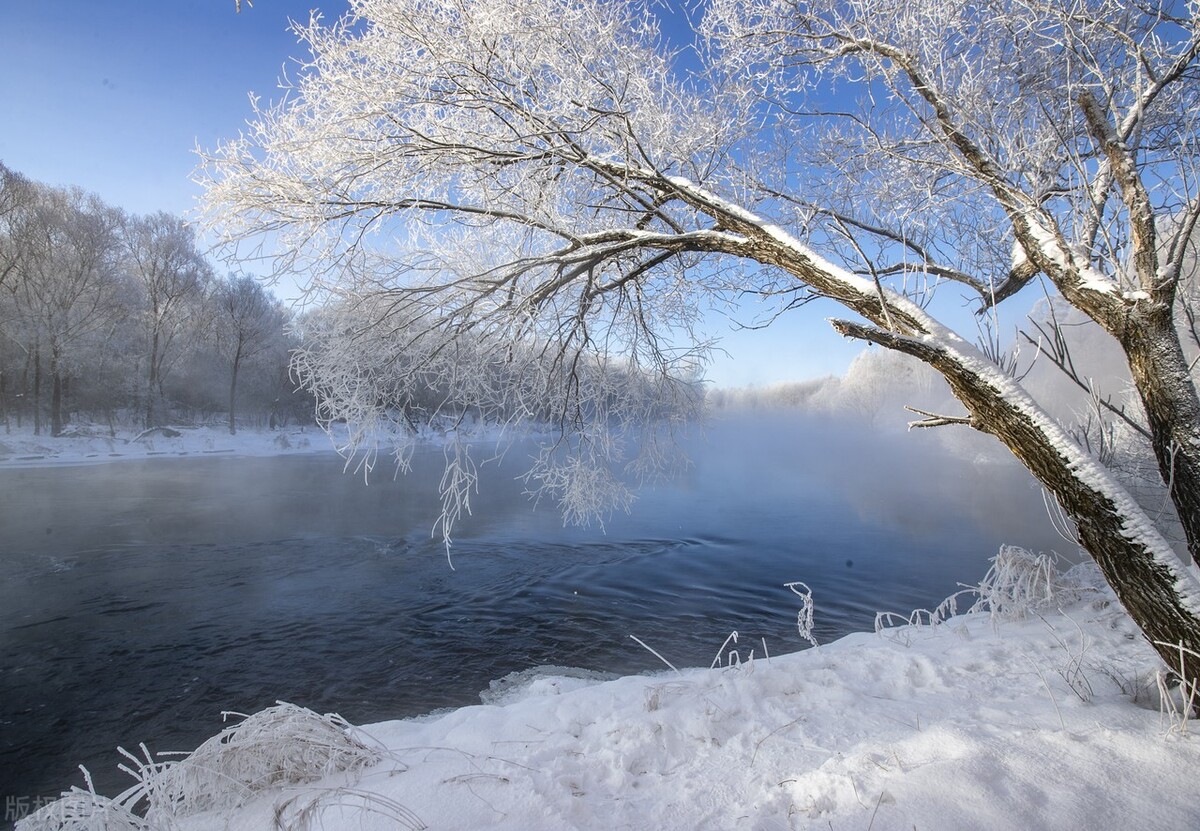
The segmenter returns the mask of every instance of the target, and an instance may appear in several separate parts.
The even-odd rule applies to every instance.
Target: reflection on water
[[[597,529],[564,528],[554,512],[532,509],[516,477],[520,447],[509,452],[504,468],[485,468],[482,490],[457,536],[453,572],[430,532],[436,515],[440,452],[419,453],[413,474],[395,483],[382,476],[365,485],[331,456],[146,461],[68,468],[0,470],[0,797],[50,795],[81,780],[75,765],[87,764],[101,792],[113,794],[130,781],[116,771],[116,746],[186,751],[220,729],[220,710],[251,712],[282,699],[364,723],[474,702],[492,679],[540,664],[568,665],[621,673],[656,671],[662,666],[627,637],[636,634],[678,665],[707,665],[731,629],[780,653],[805,646],[794,630],[796,604],[783,583],[802,579],[814,589],[819,641],[871,626],[875,612],[928,606],[980,575],[1002,541],[1042,550],[1062,546],[1044,517],[1039,489],[1016,466],[947,464],[919,438],[875,437],[795,420],[763,418],[749,430],[719,423],[690,448],[696,465],[679,482],[643,492],[632,513]]]

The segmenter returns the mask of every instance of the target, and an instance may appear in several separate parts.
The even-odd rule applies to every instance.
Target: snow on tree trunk
[[[847,321],[834,321],[835,328],[844,335],[868,341],[917,357],[940,372],[970,413],[970,425],[995,436],[1044,484],[1075,523],[1081,545],[1092,555],[1118,598],[1168,666],[1179,667],[1180,646],[1184,647],[1184,675],[1200,679],[1200,589],[1182,568],[1173,550],[1131,496],[1023,393],[1016,384],[981,356],[965,355],[961,344],[956,350],[929,340],[914,339]]]
[[[1128,357],[1132,377],[1145,411],[1162,480],[1167,486],[1186,537],[1188,550],[1193,560],[1200,566],[1200,403],[1171,316],[1159,310],[1157,314],[1140,314],[1127,328],[1122,343]]]

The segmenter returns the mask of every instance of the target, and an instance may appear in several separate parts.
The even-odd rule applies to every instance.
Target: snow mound
[[[488,689],[480,692],[480,699],[485,704],[501,706],[532,698],[554,696],[617,678],[615,674],[579,668],[545,665],[510,673],[502,678],[491,681]]]

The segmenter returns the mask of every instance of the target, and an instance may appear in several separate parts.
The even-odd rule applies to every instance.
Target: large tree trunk
[[[1135,317],[1120,338],[1128,359],[1132,377],[1146,414],[1154,451],[1162,479],[1168,490],[1184,532],[1189,553],[1195,562],[1200,566],[1200,402],[1171,315],[1153,311]]]
[[[1089,458],[1012,382],[984,360],[932,342],[846,321],[834,321],[835,328],[844,335],[873,342],[919,358],[941,373],[970,414],[969,425],[998,437],[1055,497],[1076,526],[1080,542],[1092,556],[1126,610],[1164,661],[1191,680],[1200,680],[1200,596],[1169,545],[1134,501],[1098,464]]]

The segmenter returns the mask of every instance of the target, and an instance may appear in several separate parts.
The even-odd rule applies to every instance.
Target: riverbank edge
[[[726,641],[710,668],[663,672],[648,653],[648,673],[604,681],[536,671],[499,700],[422,717],[363,726],[282,704],[237,723],[180,761],[176,755],[146,759],[142,783],[115,800],[78,790],[68,797],[75,811],[119,809],[148,798],[151,811],[127,827],[200,831],[276,828],[449,829],[682,829],[935,828],[1012,829],[1182,828],[1200,825],[1189,774],[1200,761],[1200,737],[1177,701],[1158,699],[1161,664],[1089,564],[1049,578],[1014,606],[958,615],[918,612],[902,623],[787,655],[769,655],[755,644]],[[85,827],[55,823],[68,803],[55,803],[17,826],[20,831]]]

